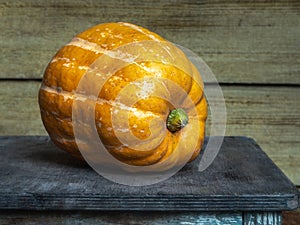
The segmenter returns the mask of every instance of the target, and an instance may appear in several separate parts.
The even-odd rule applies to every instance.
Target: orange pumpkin
[[[189,65],[191,69],[191,75],[175,66],[159,61],[130,62],[110,76],[105,82],[98,96],[94,96],[96,100],[95,113],[95,124],[99,137],[110,154],[122,162],[132,165],[144,166],[162,162],[171,155],[181,137],[181,133],[195,117],[199,126],[192,129],[197,129],[196,136],[186,138],[184,148],[189,149],[190,138],[197,141],[197,145],[191,156],[190,161],[196,158],[200,151],[204,139],[205,123],[207,115],[207,104],[203,92],[203,83],[197,70],[190,62],[179,59],[184,56],[179,53],[176,57],[181,62]],[[146,29],[132,24],[119,22],[121,23],[113,23],[101,24],[91,28],[77,35],[73,40],[58,51],[46,69],[39,93],[39,105],[43,122],[46,129],[53,142],[62,149],[81,159],[82,157],[75,140],[72,119],[72,108],[75,92],[81,79],[95,61],[100,59],[101,55],[132,43],[141,43],[147,41],[162,42],[166,42],[162,37]],[[112,127],[112,108],[115,107],[114,102],[122,89],[126,86],[146,77],[153,80],[151,92],[149,95],[149,86],[140,86],[130,91],[148,91],[147,95],[141,96],[139,100],[132,105],[124,107],[119,107],[117,111],[127,111],[129,117],[126,119],[130,129],[122,132],[124,138],[130,132],[140,140],[144,140],[154,135],[164,133],[164,138],[157,143],[153,148],[146,151],[139,151],[123,143]],[[181,107],[175,108],[173,104],[155,95],[162,95],[162,91],[182,103]],[[186,92],[187,96],[178,96],[178,92],[169,85],[159,78],[170,81]],[[150,129],[152,120],[159,119],[166,122],[164,127]],[[190,109],[190,104],[186,104],[186,97],[193,102],[197,113],[193,115]],[[92,96],[82,96],[86,99]],[[125,118],[120,118],[121,123]]]

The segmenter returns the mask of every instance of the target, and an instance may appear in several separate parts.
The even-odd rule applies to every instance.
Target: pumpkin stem
[[[178,108],[171,111],[170,112],[167,119],[167,127],[169,131],[173,133],[178,131],[184,127],[188,124],[188,116],[186,112],[181,108]]]

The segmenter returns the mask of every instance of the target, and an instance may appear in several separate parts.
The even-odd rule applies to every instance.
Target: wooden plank
[[[245,212],[243,216],[243,225],[250,225],[248,224],[255,225],[281,225],[282,223],[282,217],[281,212]]]
[[[144,224],[151,225],[173,225],[175,224],[190,225],[194,224],[199,225],[242,225],[242,217],[240,213],[210,213],[188,212],[111,212],[107,212],[99,211],[95,212],[61,211],[31,212],[19,211],[7,211],[1,212],[0,210],[0,224],[28,224],[35,225],[33,224],[57,225],[66,224],[79,225],[83,224],[96,225],[121,225],[125,224],[130,225]]]
[[[159,183],[145,186],[127,186],[115,183],[103,178],[89,167],[78,161],[65,152],[60,151],[46,136],[25,136],[21,137],[0,137],[0,153],[5,160],[0,163],[1,170],[6,172],[0,174],[0,209],[35,210],[79,210],[163,211],[278,211],[295,209],[298,205],[298,190],[275,165],[259,147],[254,140],[244,137],[225,137],[221,149],[210,167],[200,173],[198,167],[201,157],[186,166],[173,176]],[[123,174],[123,170],[113,172]]]
[[[286,174],[296,184],[300,184],[300,157],[299,153],[300,145],[298,133],[300,130],[300,119],[299,115],[300,109],[299,99],[300,93],[300,89],[296,87],[292,88],[284,87],[271,87],[249,86],[222,86],[226,102],[227,112],[227,120],[226,135],[243,135],[253,137],[274,161]]]
[[[246,135],[255,138],[259,144],[282,170],[284,171],[289,178],[293,180],[296,184],[300,184],[300,156],[299,152],[300,146],[299,137],[297,134],[300,129],[300,116],[299,118],[300,107],[299,100],[300,92],[300,88],[272,87],[230,87],[223,87],[225,96],[228,115],[226,135]]]
[[[220,82],[233,83],[277,83],[300,84],[300,44],[300,6],[299,1],[269,1],[265,0],[245,1],[230,0],[225,2],[221,0],[207,1],[188,1],[184,0],[176,1],[156,1],[152,3],[143,0],[125,1],[118,1],[114,0],[109,2],[78,0],[51,1],[33,0],[19,1],[0,1],[1,29],[0,45],[2,53],[0,57],[0,78],[41,78],[47,64],[58,49],[69,41],[76,34],[96,24],[111,21],[125,21],[135,23],[148,28],[160,34],[169,40],[191,49],[203,57],[214,72]]]
[[[284,211],[282,215],[283,215],[283,221],[282,225],[299,225],[300,223],[300,209],[299,209],[295,211]]]
[[[300,125],[300,120],[299,116],[300,108],[299,100],[300,92],[300,88],[249,86],[222,86],[225,97],[227,108],[227,122],[226,135],[241,135],[253,137],[274,161],[294,183],[300,185],[300,157],[299,153],[300,145],[299,139]],[[37,95],[40,82],[2,82],[0,84],[0,135],[46,135],[46,132],[41,122],[37,100]],[[207,123],[207,135],[209,135],[210,117]]]
[[[47,134],[44,128],[39,114],[38,101],[38,90],[41,82],[0,82],[0,123],[0,133],[3,135],[12,135],[13,133],[21,135]]]

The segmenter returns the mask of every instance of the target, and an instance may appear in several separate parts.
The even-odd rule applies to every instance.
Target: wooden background
[[[37,93],[46,65],[59,48],[68,42],[76,34],[94,25],[105,22],[122,21],[134,23],[145,27],[176,43],[191,49],[205,60],[216,76],[222,87],[225,97],[228,115],[226,135],[243,135],[253,137],[273,160],[295,184],[300,185],[300,38],[300,2],[296,0],[292,1],[256,0],[247,1],[231,0],[189,1],[185,0],[155,1],[133,0],[135,1],[57,0],[46,1],[40,0],[22,0],[8,1],[0,0],[1,33],[0,40],[0,135],[46,135],[39,114],[37,99]]]

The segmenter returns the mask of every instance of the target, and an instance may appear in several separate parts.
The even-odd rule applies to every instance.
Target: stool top
[[[2,160],[0,164],[0,209],[72,210],[138,210],[164,211],[168,210],[193,211],[250,211],[254,210],[265,211],[278,211],[294,209],[298,207],[298,190],[252,139],[245,137],[225,137],[219,153],[211,165],[203,172],[198,171],[200,157],[180,170],[177,174],[165,181],[153,185],[138,187],[134,187],[117,184],[105,179],[84,163],[78,161],[59,149],[46,136],[26,136],[22,137],[0,137],[0,152]]]

